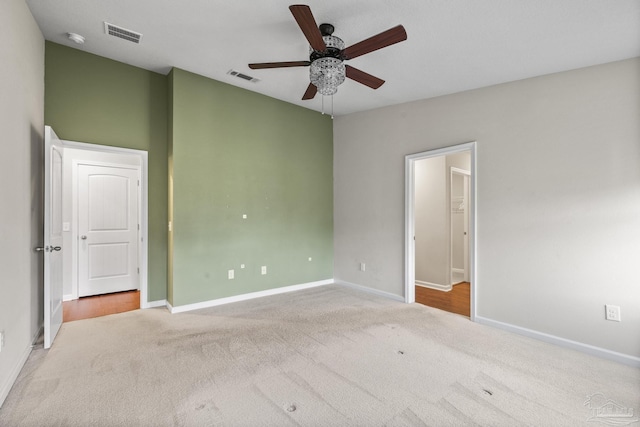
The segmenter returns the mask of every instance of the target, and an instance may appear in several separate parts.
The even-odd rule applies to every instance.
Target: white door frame
[[[474,322],[476,317],[477,283],[475,260],[476,256],[476,146],[476,141],[418,153],[405,156],[405,303],[415,303],[415,161],[435,157],[444,156],[469,150],[471,159],[470,181],[469,226],[469,243],[470,291],[471,296],[470,319]]]
[[[139,252],[140,284],[140,308],[149,308],[148,299],[148,155],[147,151],[80,142],[63,140],[63,146],[88,151],[134,156],[139,157],[140,179],[139,207],[140,233]],[[77,214],[76,197],[73,197],[72,224],[72,247],[73,265],[77,267],[78,245]],[[77,160],[73,162],[72,172],[74,181],[77,181],[76,169],[78,164],[86,164],[132,168],[136,168],[131,165],[126,165],[102,162]],[[78,289],[77,272],[73,271],[72,280],[72,286],[73,298],[78,298]],[[77,191],[77,182],[72,182],[73,192]]]

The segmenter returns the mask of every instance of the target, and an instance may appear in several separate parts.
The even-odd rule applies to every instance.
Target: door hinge
[[[137,269],[137,273],[139,274],[140,273],[140,269],[138,267]]]
[[[137,227],[138,230],[140,230],[140,224],[138,224]]]
[[[140,185],[140,180],[137,181],[138,185],[139,187]]]

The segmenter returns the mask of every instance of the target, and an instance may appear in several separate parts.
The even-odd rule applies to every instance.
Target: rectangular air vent
[[[109,35],[117,37],[134,43],[139,44],[143,34],[130,30],[111,24],[107,22],[104,22],[105,28],[105,33]]]
[[[260,80],[251,76],[249,76],[238,71],[231,69],[233,70],[229,70],[227,74],[229,74],[248,81],[255,83],[259,81],[261,81]]]

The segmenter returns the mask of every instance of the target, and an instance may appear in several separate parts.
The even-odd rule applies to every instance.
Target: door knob
[[[86,240],[87,238],[87,236],[86,235],[82,235],[81,238],[82,240]]]
[[[36,252],[50,252],[59,251],[62,249],[61,246],[47,246],[43,247],[38,247],[34,248]]]

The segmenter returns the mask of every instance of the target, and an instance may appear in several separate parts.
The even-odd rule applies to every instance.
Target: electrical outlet
[[[620,308],[619,306],[611,305],[607,305],[609,304],[605,305],[605,316],[606,320],[621,322],[621,313]]]
[[[262,266],[261,269],[261,273],[262,275],[266,275],[267,273],[267,268],[266,266]]]
[[[0,331],[0,350],[1,352],[4,346],[4,335],[5,335],[4,331]]]
[[[228,278],[229,280],[234,279],[234,270],[232,269],[230,270],[228,270]]]
[[[240,267],[242,269],[246,268],[245,267],[245,264],[241,264]]]
[[[310,257],[309,256],[308,261],[312,261],[312,257]]]
[[[361,264],[360,262],[360,271],[365,272],[366,270],[366,264],[362,262]]]

